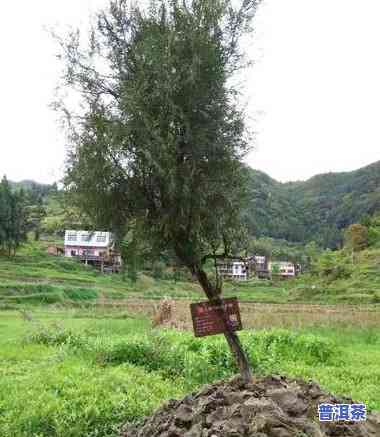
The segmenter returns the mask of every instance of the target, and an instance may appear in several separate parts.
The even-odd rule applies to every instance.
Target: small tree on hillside
[[[109,10],[98,14],[96,24],[91,32],[89,46],[83,50],[79,31],[60,41],[66,66],[64,86],[79,91],[83,111],[77,117],[65,105],[59,105],[67,116],[72,147],[68,158],[67,187],[78,193],[82,205],[99,224],[123,230],[126,222],[137,220],[141,225],[144,236],[156,252],[169,248],[197,279],[210,300],[220,302],[221,280],[212,281],[204,269],[205,260],[229,255],[239,224],[239,212],[244,196],[244,176],[241,161],[249,148],[244,136],[243,114],[236,105],[236,92],[230,81],[231,75],[244,65],[238,42],[248,29],[257,5],[257,0],[241,0],[239,8],[235,8],[236,2],[228,0],[152,1],[148,11],[128,6],[125,0],[110,2]],[[247,380],[251,379],[251,371],[237,335],[229,328],[224,312],[225,337],[237,360],[242,376]]]
[[[28,216],[27,216],[25,195],[23,191],[21,190],[17,192],[12,191],[9,183],[5,176],[4,176],[0,184],[0,249],[10,255],[15,253],[21,242],[25,241],[27,237]]]
[[[34,238],[37,242],[40,238],[42,223],[43,220],[46,216],[46,209],[44,205],[42,197],[38,197],[34,204],[30,204],[30,199],[27,200],[29,204],[27,208],[29,218],[28,222],[29,226],[28,226],[31,231],[34,231]]]
[[[12,216],[12,195],[10,186],[5,176],[4,176],[0,184],[0,247],[2,251],[7,251],[8,247],[9,239],[10,241],[12,222],[11,224]]]
[[[350,248],[352,252],[352,261],[354,262],[355,257],[355,253],[360,251],[368,247],[369,242],[368,229],[366,226],[359,224],[351,224],[347,229],[345,233],[346,246]]]

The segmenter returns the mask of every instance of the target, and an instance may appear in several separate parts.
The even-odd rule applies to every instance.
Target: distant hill
[[[369,215],[373,215],[376,211],[380,211],[380,161],[352,172],[329,173],[317,175],[305,181],[282,183],[275,180],[263,172],[246,167],[249,181],[249,199],[243,213],[251,237],[271,237],[277,239],[284,239],[290,242],[298,242],[305,243],[311,241],[317,242],[320,246],[335,248],[341,246],[343,229],[353,223],[362,221]],[[10,182],[15,189],[22,188],[28,192],[33,203],[42,198],[45,203],[54,203],[54,215],[50,210],[49,214],[55,216],[62,208],[63,196],[57,196],[57,186],[37,183],[31,180],[26,180],[19,182]]]
[[[306,242],[313,240],[325,247],[338,247],[342,240],[342,230],[350,224],[362,221],[366,216],[371,215],[380,210],[380,161],[352,172],[330,173],[318,175],[302,182],[281,183],[271,178],[265,173],[248,168],[250,195],[250,200],[244,213],[245,220],[252,236],[269,236],[275,238],[282,238],[289,241]]]
[[[22,189],[26,191],[33,191],[37,190],[41,192],[46,192],[46,193],[54,189],[55,191],[56,187],[56,184],[44,184],[33,181],[35,180],[30,180],[26,179],[18,182],[9,181],[10,185],[15,189]]]

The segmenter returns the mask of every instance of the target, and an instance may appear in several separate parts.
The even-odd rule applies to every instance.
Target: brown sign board
[[[221,316],[223,308],[225,312],[227,322],[232,331],[242,330],[242,326],[238,302],[237,298],[228,298],[219,300],[221,301],[216,303],[209,301],[191,304],[190,306],[195,336],[199,337],[224,333],[226,330],[225,325]]]

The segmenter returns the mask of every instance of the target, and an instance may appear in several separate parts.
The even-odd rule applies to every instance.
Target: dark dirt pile
[[[318,403],[353,403],[352,399],[336,397],[325,392],[315,383],[275,376],[255,380],[252,384],[245,384],[237,377],[231,380],[205,386],[200,392],[189,395],[181,400],[169,402],[138,426],[126,426],[121,435],[125,437],[291,437],[322,437],[327,436],[352,437],[380,437],[380,413],[368,414],[366,422],[318,422]]]

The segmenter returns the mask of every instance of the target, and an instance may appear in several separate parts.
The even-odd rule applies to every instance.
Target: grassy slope
[[[380,304],[380,248],[373,248],[360,252],[356,257],[355,264],[350,264],[347,266],[351,272],[350,277],[341,279],[334,280],[308,275],[304,275],[295,281],[289,282],[287,287],[290,299],[316,303],[349,304]]]
[[[121,275],[103,275],[92,268],[63,257],[52,257],[47,255],[45,244],[32,242],[24,246],[14,258],[0,257],[0,308],[11,308],[20,304],[26,306],[37,304],[72,304],[91,305],[98,302],[137,298],[159,299],[165,296],[174,298],[196,300],[203,299],[204,295],[197,283],[168,280],[157,280],[141,273],[135,285],[128,280],[123,281]],[[380,249],[369,249],[358,254],[356,265],[350,266],[352,273],[349,278],[332,281],[328,279],[309,275],[301,275],[298,279],[283,281],[252,280],[247,282],[225,282],[224,297],[236,296],[242,301],[270,303],[311,303],[334,304],[380,304]]]
[[[76,301],[92,300],[105,298],[112,299],[120,299],[146,293],[147,297],[154,293],[156,289],[168,289],[174,296],[179,291],[197,291],[198,287],[191,284],[176,284],[171,281],[162,281],[158,284],[154,280],[143,275],[137,284],[132,284],[128,281],[123,281],[121,275],[102,275],[91,267],[87,267],[64,257],[55,257],[47,256],[44,243],[29,243],[22,248],[14,258],[0,257],[0,304],[9,305],[16,303],[62,303],[69,300]]]
[[[0,257],[0,307],[10,308],[17,304],[29,305],[36,304],[93,303],[98,300],[117,300],[135,297],[154,299],[159,299],[165,296],[176,298],[198,300],[203,298],[203,294],[197,283],[168,280],[156,280],[144,274],[140,274],[137,283],[133,284],[128,279],[123,281],[121,275],[103,275],[92,268],[63,257],[53,257],[46,254],[45,244],[32,242],[26,245],[19,251],[16,257]],[[247,283],[225,283],[225,296],[237,296],[243,300],[252,300],[260,302],[285,302],[288,298],[283,286],[266,281],[251,281]]]

